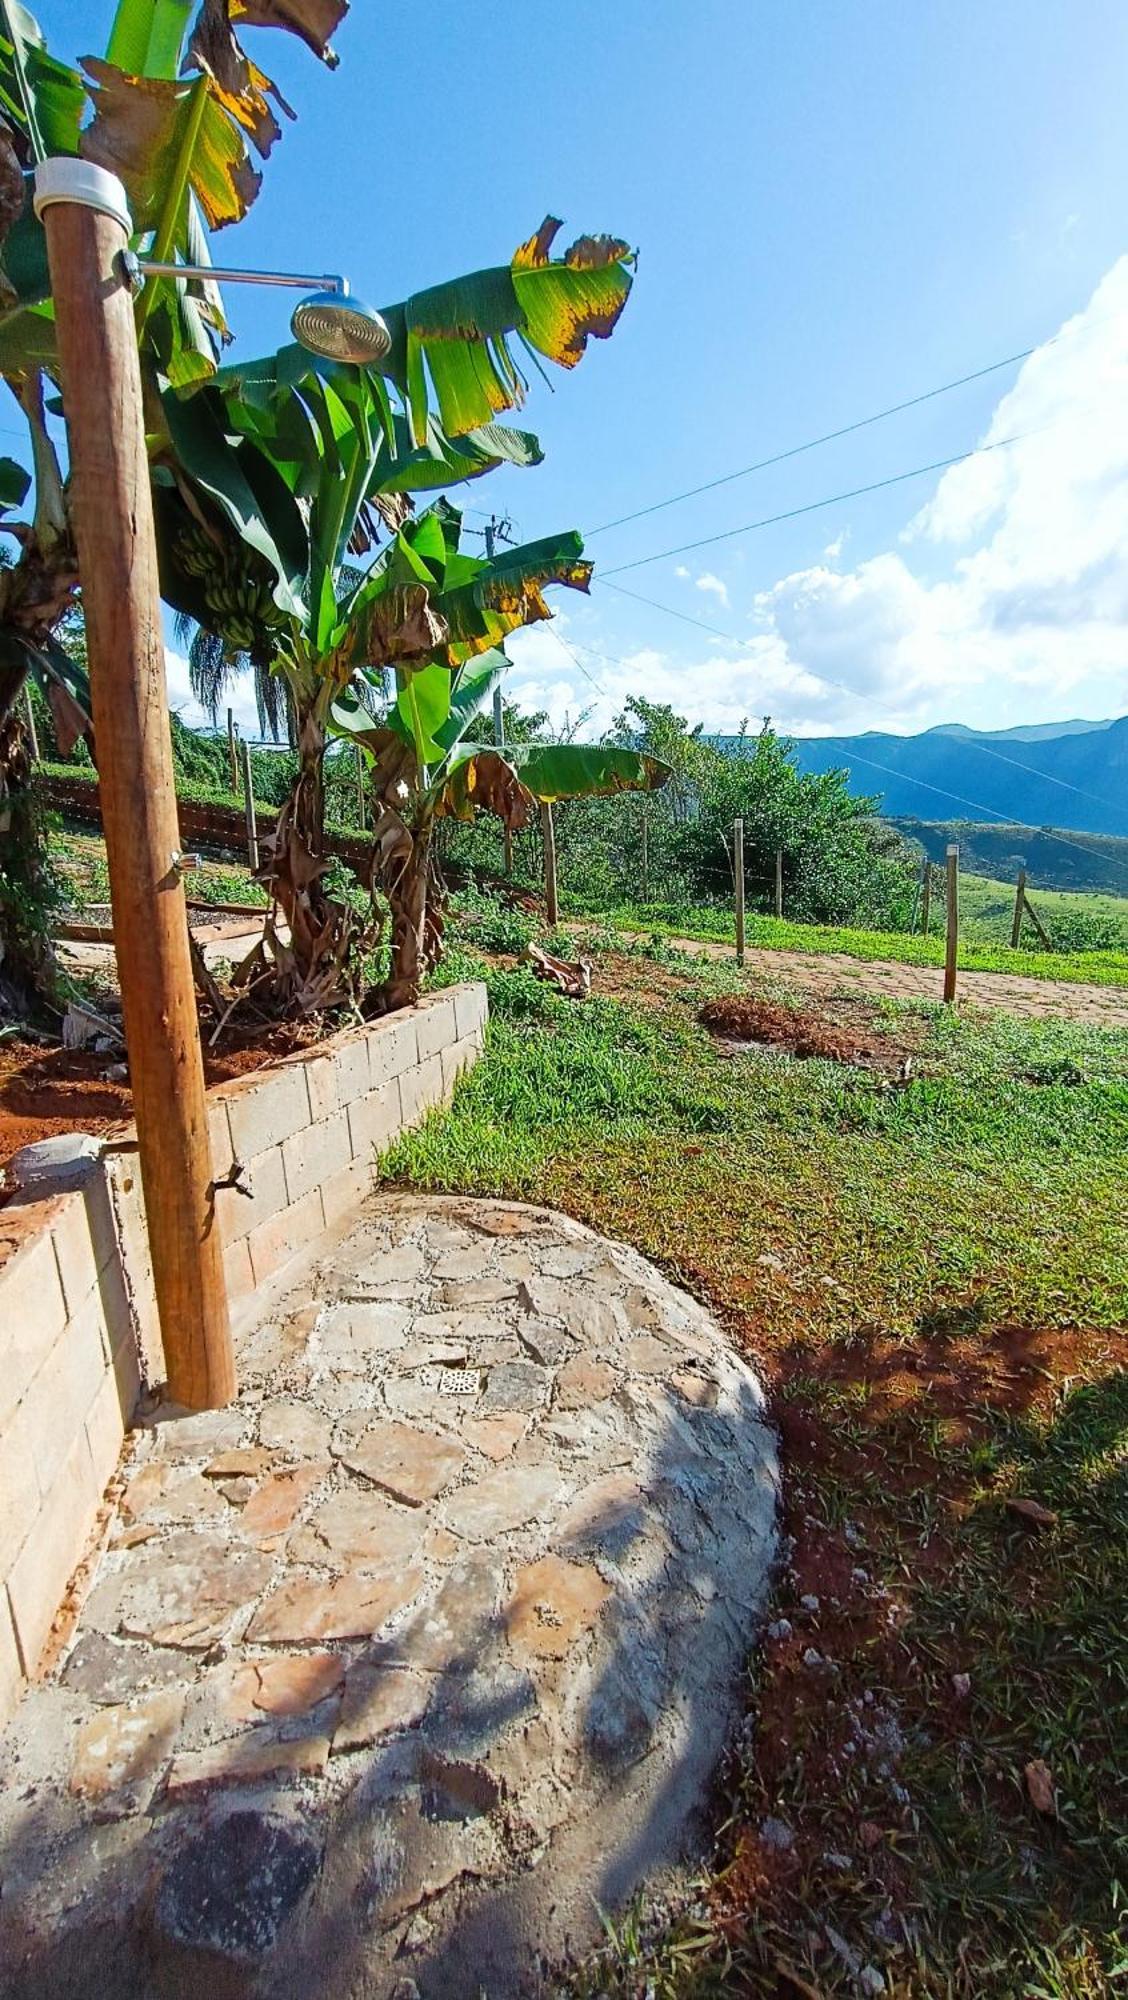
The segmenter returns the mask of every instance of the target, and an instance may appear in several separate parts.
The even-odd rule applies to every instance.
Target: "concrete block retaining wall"
[[[127,1134],[68,1192],[21,1192],[0,1209],[0,1724],[38,1663],[71,1576],[88,1543],[142,1388],[161,1381],[163,1365],[138,1165]],[[343,1034],[265,1072],[243,1076],[208,1093],[214,1170],[219,1180],[238,1162],[242,1187],[218,1189],[215,1203],[233,1312],[290,1260],[361,1201],[371,1185],[375,1154],[449,1098],[457,1077],[481,1053],[487,1009],[485,987],[474,982],[425,996],[417,1007]]]

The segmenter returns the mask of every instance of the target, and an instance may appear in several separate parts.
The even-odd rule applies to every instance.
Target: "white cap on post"
[[[76,157],[58,156],[42,162],[35,169],[33,205],[36,216],[41,218],[46,207],[58,203],[70,203],[94,209],[115,219],[127,233],[132,233],[133,224],[124,185],[113,173],[91,162]]]

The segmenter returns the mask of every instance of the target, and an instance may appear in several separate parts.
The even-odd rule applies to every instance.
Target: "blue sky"
[[[921,726],[952,719],[988,725],[1128,709],[1128,554],[1128,370],[1126,235],[1128,11],[1119,0],[915,0],[780,0],[771,5],[722,0],[578,0],[569,8],[357,0],[336,37],[341,67],[331,75],[288,36],[249,34],[247,43],[299,112],[266,167],[263,189],[249,219],[215,246],[243,262],[345,270],[373,304],[506,256],[552,210],[574,231],[613,230],[640,246],[639,278],[617,333],[548,391],[536,383],[522,418],[547,447],[544,466],[461,489],[468,507],[509,511],[524,539],[564,526],[591,528],[1051,337],[1086,315],[1021,371],[1016,366],[838,443],[593,539],[589,551],[606,569],[965,450],[989,436],[1036,434],[983,460],[633,571],[622,582],[718,629],[718,637],[596,586],[589,603],[561,592],[560,639],[533,632],[514,645],[516,691],[561,715],[593,704],[592,728],[608,720],[632,687],[718,726],[767,711],[797,730]],[[103,46],[110,9],[51,0],[39,10],[53,47],[71,57]],[[231,291],[227,302],[241,341],[259,349],[286,336],[281,296]]]

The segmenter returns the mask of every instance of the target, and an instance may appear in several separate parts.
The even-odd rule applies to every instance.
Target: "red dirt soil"
[[[127,1082],[106,1081],[104,1074],[120,1057],[19,1039],[0,1042],[0,1169],[21,1147],[66,1132],[80,1132],[101,1136],[132,1121],[132,1090]],[[212,1052],[205,1047],[205,1076],[209,1086],[279,1061],[321,1038],[320,1030],[307,1023],[229,1029],[222,1047]]]
[[[748,995],[734,995],[711,1000],[700,1009],[699,1019],[710,1032],[729,1041],[748,1042],[777,1049],[801,1058],[819,1058],[840,1063],[886,1068],[897,1067],[906,1052],[890,1038],[876,1036],[864,1028],[832,1022],[812,1012],[777,1004]]]

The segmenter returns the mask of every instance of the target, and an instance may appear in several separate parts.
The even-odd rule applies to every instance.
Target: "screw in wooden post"
[[[540,808],[544,853],[545,890],[547,923],[554,929],[558,921],[557,860],[554,821],[551,801],[542,801]]]
[[[734,879],[735,899],[736,963],[742,967],[745,959],[745,880],[744,857],[744,820],[738,817],[734,823],[733,835],[734,843]]]
[[[248,743],[244,740],[241,744],[242,771],[245,820],[249,866],[253,874],[258,872],[259,856],[252,770]]]
[[[959,919],[959,848],[957,843],[949,843],[946,852],[946,947],[943,998],[946,1004],[954,1003],[956,996]]]
[[[1026,870],[1023,868],[1018,871],[1010,943],[1012,949],[1017,949],[1020,943],[1024,911],[1025,898]]]
[[[69,448],[72,510],[82,588],[116,952],[153,1276],[171,1399],[194,1409],[223,1406],[236,1394],[236,1380],[214,1187],[202,1058],[183,882],[173,860],[180,851],[156,548],[133,301],[119,264],[131,230],[124,189],[113,175],[79,159],[52,159],[36,169],[35,206],[45,228]]]
[[[774,913],[777,919],[782,919],[783,913],[783,852],[782,848],[777,848],[775,859],[775,882]]]

